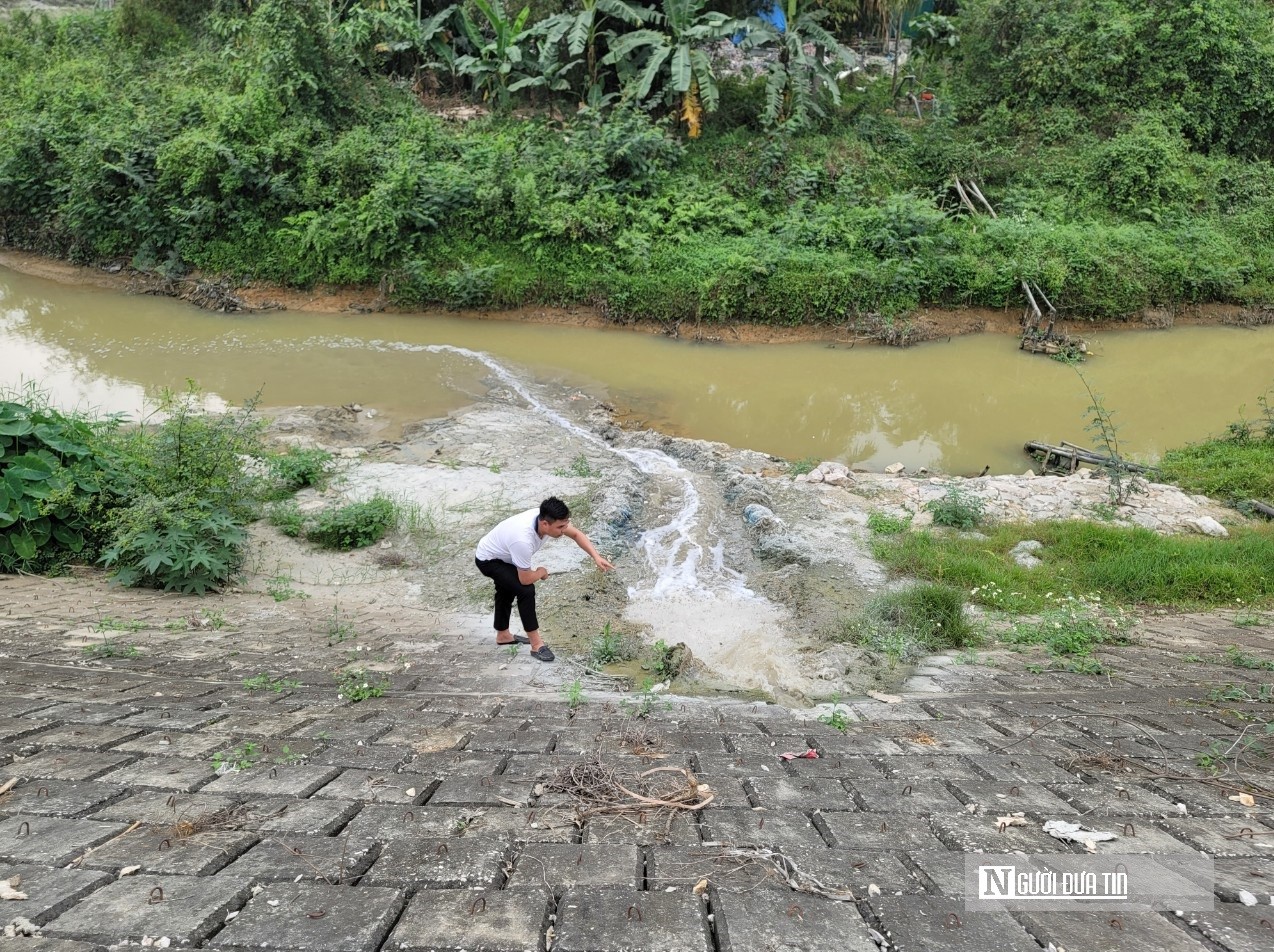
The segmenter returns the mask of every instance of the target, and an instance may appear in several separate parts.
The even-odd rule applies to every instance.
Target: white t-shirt
[[[476,550],[476,559],[484,561],[494,559],[507,562],[521,569],[531,570],[533,556],[543,545],[546,539],[537,533],[539,511],[537,507],[503,520],[480,540]]]

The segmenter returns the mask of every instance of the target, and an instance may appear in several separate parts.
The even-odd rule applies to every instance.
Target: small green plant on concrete
[[[970,493],[958,486],[952,485],[943,496],[928,503],[925,508],[932,513],[934,525],[966,531],[975,529],[982,524],[984,518],[985,502],[979,497]]]
[[[869,607],[870,614],[895,630],[911,633],[920,644],[930,648],[961,648],[979,641],[978,636],[965,616],[965,597],[962,591],[945,585],[923,582],[878,597]]]
[[[1274,660],[1268,660],[1246,653],[1238,645],[1231,645],[1226,650],[1223,663],[1236,667],[1253,670],[1274,670]]]
[[[1241,598],[1235,598],[1237,608],[1232,623],[1237,627],[1243,628],[1252,627],[1262,627],[1272,623],[1272,619],[1262,613],[1247,606]]]
[[[322,511],[315,517],[306,531],[306,538],[324,547],[343,550],[365,547],[380,540],[398,522],[398,512],[393,500],[378,494],[366,501],[351,503],[341,507]]]
[[[338,699],[345,699],[355,703],[383,696],[390,686],[389,681],[383,678],[377,680],[363,668],[351,668],[338,673],[339,688]]]
[[[109,632],[126,632],[133,633],[146,629],[146,624],[142,621],[133,619],[127,620],[115,618],[111,616],[105,616],[98,621],[93,630],[98,633]]]
[[[502,472],[502,468],[501,464],[497,462],[493,462],[488,467],[490,472],[494,474],[499,474]]]
[[[301,536],[305,530],[305,518],[294,500],[284,500],[270,505],[266,511],[266,521],[285,535],[294,538]]]
[[[228,625],[224,612],[218,609],[201,609],[199,613],[199,617],[206,626],[216,631],[220,631]]]
[[[812,457],[806,457],[791,461],[787,465],[788,473],[793,476],[806,475],[811,472],[818,466],[821,461],[816,458]]]
[[[846,714],[841,708],[839,694],[833,696],[831,702],[832,706],[830,710],[818,716],[817,720],[843,733],[847,731],[851,722]]]
[[[652,678],[645,678],[640,690],[634,697],[624,699],[620,706],[624,713],[633,718],[642,719],[649,718],[659,700],[659,695],[653,690],[654,682]]]
[[[247,741],[229,751],[217,752],[213,754],[212,761],[215,771],[219,773],[246,770],[254,766],[262,756],[261,746],[254,742]]]
[[[872,533],[883,535],[895,535],[906,531],[909,527],[913,518],[911,514],[895,514],[873,509],[868,515],[866,526]]]
[[[278,575],[267,581],[266,588],[267,593],[277,602],[282,602],[297,598],[309,598],[307,594],[292,587],[292,579],[285,575]]]
[[[633,657],[632,647],[623,636],[613,631],[610,622],[606,622],[603,626],[601,633],[592,641],[590,648],[590,655],[593,661],[599,666],[628,660]]]
[[[276,678],[263,672],[255,676],[243,680],[243,687],[248,690],[267,690],[277,693],[295,689],[300,686],[298,681],[280,677]]]
[[[94,659],[129,658],[135,658],[140,656],[140,650],[133,644],[122,644],[116,639],[111,639],[103,636],[102,642],[89,645],[84,647],[83,652],[86,657]]]
[[[274,763],[278,765],[294,765],[304,761],[307,755],[293,750],[286,743],[281,749],[279,753],[274,759]]]
[[[515,642],[506,646],[503,646],[505,653],[509,658],[516,658],[519,650],[519,644]]]
[[[561,477],[590,478],[601,476],[601,471],[594,468],[585,454],[578,454],[567,467],[561,467],[554,470],[554,475]]]
[[[563,686],[563,696],[570,710],[575,711],[585,703],[585,697],[581,680],[577,678],[569,684]]]
[[[339,603],[334,606],[327,620],[326,629],[328,647],[358,639],[358,633],[354,625],[342,612]]]

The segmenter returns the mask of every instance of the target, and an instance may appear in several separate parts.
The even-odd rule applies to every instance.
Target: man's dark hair
[[[564,502],[556,497],[549,497],[540,503],[539,512],[539,519],[551,522],[569,519],[570,515],[570,510]]]

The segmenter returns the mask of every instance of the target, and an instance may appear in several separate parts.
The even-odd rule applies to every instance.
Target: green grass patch
[[[1274,437],[1237,439],[1227,436],[1167,451],[1160,462],[1163,479],[1179,486],[1185,491],[1231,502],[1240,502],[1250,499],[1274,501]]]
[[[398,522],[398,511],[393,501],[381,495],[376,495],[371,499],[320,512],[306,530],[306,538],[324,547],[345,550],[367,546],[379,540]]]
[[[874,555],[898,574],[944,583],[970,593],[972,599],[990,607],[1016,612],[1036,612],[1050,607],[1049,595],[1099,593],[1105,600],[1123,604],[1145,603],[1186,608],[1203,608],[1233,605],[1238,598],[1248,605],[1271,603],[1274,594],[1274,529],[1263,527],[1234,529],[1229,540],[1190,535],[1160,536],[1151,531],[1075,520],[1003,525],[989,529],[987,539],[970,539],[926,532],[872,538]],[[1031,571],[1017,566],[1008,555],[1013,546],[1026,539],[1041,540],[1045,548],[1037,554],[1044,563]]]

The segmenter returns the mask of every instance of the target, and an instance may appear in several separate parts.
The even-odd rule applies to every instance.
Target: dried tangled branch
[[[599,754],[590,759],[561,768],[544,785],[544,790],[566,794],[580,804],[580,814],[584,817],[608,814],[643,813],[659,810],[697,812],[713,801],[714,795],[708,785],[700,783],[692,771],[684,767],[656,767],[632,776],[625,776],[618,770],[602,763]]]

